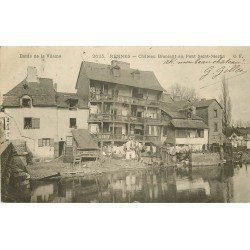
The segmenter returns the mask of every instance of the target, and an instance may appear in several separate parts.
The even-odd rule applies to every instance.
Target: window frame
[[[77,119],[75,118],[71,118],[73,117],[69,118],[69,128],[77,128]],[[71,125],[71,120],[74,119],[75,121],[75,125]]]
[[[23,129],[32,129],[32,117],[24,117],[24,124]],[[29,119],[30,119],[30,126],[28,127],[27,128],[26,124],[25,120]]]
[[[212,117],[217,118],[218,118],[218,109],[214,109],[213,112],[214,110],[214,116]]]
[[[40,118],[28,117],[24,117],[24,122],[23,129],[40,129]],[[30,119],[31,120],[30,125],[31,123],[30,127],[26,127],[25,125],[25,121],[26,119]]]
[[[50,138],[42,138],[42,147],[46,147],[51,146],[50,143]]]

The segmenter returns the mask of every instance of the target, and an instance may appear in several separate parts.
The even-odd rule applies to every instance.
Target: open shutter
[[[200,137],[203,138],[204,138],[204,130],[201,130],[200,133]]]
[[[38,139],[38,147],[42,147],[43,146],[42,141],[42,139]]]
[[[54,147],[54,139],[52,138],[50,138],[50,147]]]
[[[41,128],[40,127],[40,118],[32,118],[32,128],[37,129]]]

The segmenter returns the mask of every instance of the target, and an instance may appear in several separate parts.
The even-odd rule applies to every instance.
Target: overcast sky
[[[227,80],[233,107],[233,120],[241,119],[245,121],[250,120],[250,53],[250,47],[0,47],[0,91],[3,94],[10,90],[26,77],[27,66],[33,66],[37,67],[39,76],[51,78],[57,83],[58,91],[75,91],[75,86],[80,66],[82,60],[109,64],[115,55],[122,55],[129,58],[116,59],[122,61],[129,62],[132,68],[153,71],[161,84],[167,90],[171,84],[178,83],[191,87],[194,87],[201,97],[206,98],[219,98],[221,91],[221,83],[222,75],[224,74]],[[218,59],[218,55],[224,55],[224,60],[239,61],[239,63],[232,64],[231,62],[223,63],[200,63],[204,60],[212,62]],[[158,55],[183,55],[183,58],[177,59],[172,63],[166,63],[167,58],[158,58]],[[224,65],[226,73],[222,73],[218,76],[212,79],[213,75],[217,75],[221,70]],[[193,63],[197,59],[199,55],[210,57],[200,59],[199,63]],[[47,56],[48,54],[55,55],[60,55],[60,58],[51,58]],[[26,55],[30,54],[31,58],[21,58],[19,54]],[[200,81],[200,78],[211,69],[211,72]],[[103,55],[105,58],[95,58]],[[238,65],[240,66],[233,69],[231,68]],[[187,62],[179,64],[176,62]],[[38,54],[38,58],[33,57]],[[191,55],[196,55],[193,59]],[[42,54],[45,58],[41,59]],[[210,55],[214,56],[213,60]],[[201,87],[208,86],[204,88]]]

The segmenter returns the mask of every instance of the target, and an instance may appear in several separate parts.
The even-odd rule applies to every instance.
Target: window
[[[218,123],[214,123],[214,132],[218,132]]]
[[[70,126],[68,127],[73,128],[77,128],[76,122],[76,118],[70,118]]]
[[[192,118],[192,113],[189,109],[187,112],[187,118]]]
[[[77,109],[78,100],[76,99],[70,99],[69,102],[69,108],[70,110],[74,110]]]
[[[29,98],[22,98],[22,107],[29,108],[31,107],[31,99]]]
[[[24,118],[24,129],[31,129],[32,127],[32,118]]]
[[[176,138],[184,138],[188,137],[187,130],[185,129],[177,129],[176,132]]]
[[[167,126],[164,126],[163,129],[163,136],[167,136],[168,134],[168,130]]]
[[[38,139],[38,147],[54,147],[54,139],[50,138],[41,138],[43,139]]]
[[[216,109],[214,109],[214,118],[217,118],[218,116],[218,110]]]
[[[43,148],[45,146],[50,146],[50,139],[48,138],[43,138],[42,140],[42,144]]]
[[[204,130],[199,130],[198,128],[197,133],[197,137],[202,138],[204,138]]]
[[[157,136],[159,133],[159,128],[156,126],[148,126],[148,135]]]
[[[36,118],[26,117],[24,119],[24,129],[39,129],[40,127],[40,118]]]

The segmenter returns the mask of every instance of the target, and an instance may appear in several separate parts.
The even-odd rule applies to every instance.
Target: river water
[[[244,165],[240,168],[229,165],[222,167],[215,166],[213,167],[196,167],[189,171],[182,171],[178,173],[171,168],[155,167],[149,170],[143,170],[123,171],[90,177],[76,177],[47,181],[39,181],[31,183],[31,195],[28,202],[109,202],[203,202],[250,202],[250,165]]]

